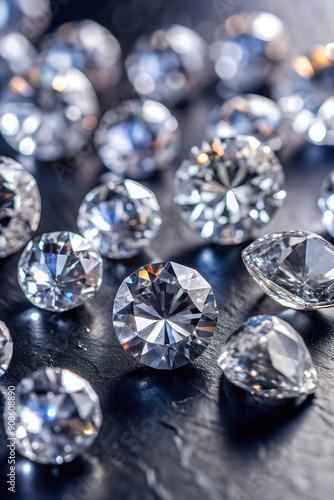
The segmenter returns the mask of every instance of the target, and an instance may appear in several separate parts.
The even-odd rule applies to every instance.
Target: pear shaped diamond
[[[258,284],[269,296],[286,307],[310,310],[334,306],[334,247],[319,235],[305,231],[286,232],[269,234],[256,240],[243,251],[242,256],[247,269]]]
[[[309,395],[315,391],[317,383],[317,374],[312,362],[310,354],[301,336],[286,322],[275,316],[255,316],[248,319],[231,337],[225,345],[218,359],[218,364],[228,379],[235,385],[262,397],[275,399],[296,398],[301,402]]]

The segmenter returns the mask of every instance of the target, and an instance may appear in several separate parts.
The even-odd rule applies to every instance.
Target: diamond
[[[25,76],[15,75],[11,78],[3,95],[0,108],[0,129],[3,136],[10,146],[24,155],[33,155],[42,160],[53,160],[61,158],[67,153],[79,150],[88,140],[92,126],[96,126],[99,109],[96,95],[91,84],[84,74],[74,68],[64,72],[59,72],[48,66],[32,67]]]
[[[135,256],[156,237],[161,224],[160,208],[154,193],[144,186],[136,182],[128,180],[112,180],[107,183],[97,187],[87,194],[80,208],[78,219],[78,227],[83,236],[92,242],[102,255],[118,259],[126,259]]]
[[[215,138],[211,143],[203,142],[201,147],[192,148],[190,158],[184,161],[176,174],[175,185],[175,202],[181,207],[184,218],[199,231],[202,237],[223,245],[238,244],[252,237],[256,229],[269,222],[276,211],[282,204],[286,194],[284,190],[284,173],[282,167],[277,158],[268,145],[263,144],[255,138],[250,136],[239,136],[235,138]]]
[[[232,335],[223,348],[218,358],[218,364],[228,379],[237,386],[261,397],[276,399],[297,398],[301,403],[309,395],[315,391],[317,384],[317,374],[314,368],[310,354],[301,336],[286,322],[275,316],[255,316],[250,318]]]
[[[272,298],[286,307],[310,310],[334,306],[334,247],[321,237],[313,233],[304,231],[289,231],[291,232],[273,233],[260,238],[248,246],[242,253],[243,260],[249,272],[261,288]]]
[[[20,454],[33,461],[45,464],[60,464],[71,461],[90,446],[95,441],[102,422],[102,416],[98,397],[91,385],[84,379],[78,375],[66,369],[49,367],[43,368],[22,380],[16,387],[16,447]]]
[[[89,79],[97,91],[110,90],[111,86],[116,84],[119,80],[122,72],[121,65],[121,51],[119,43],[116,39],[108,30],[92,20],[85,20],[77,22],[69,22],[62,25],[52,34],[43,39],[41,57],[44,62],[60,71],[66,71],[74,67],[82,71]]]
[[[232,137],[238,135],[251,135],[266,143],[274,150],[280,149],[281,145],[281,141],[279,137],[279,132],[282,120],[280,109],[275,102],[265,97],[253,94],[238,95],[215,107],[208,116],[207,134],[209,138],[217,137]]]
[[[21,33],[29,39],[36,39],[45,31],[48,26],[51,19],[51,8],[49,0],[1,0],[0,23],[0,34],[10,31],[15,31]]]
[[[27,243],[38,226],[40,220],[41,208],[41,200],[38,188],[34,177],[19,163],[9,158],[0,156],[0,257],[5,257],[15,252]]]
[[[12,74],[21,74],[26,72],[34,64],[37,55],[35,49],[31,43],[22,35],[20,33],[10,32],[11,33],[0,34],[0,64],[1,86],[9,79]]]
[[[10,332],[5,323],[0,320],[0,377],[4,375],[4,374],[8,369],[10,362],[12,358],[13,350],[13,344]]]
[[[57,312],[63,312],[79,306],[91,299],[101,286],[103,269],[102,259],[97,251],[88,240],[77,234],[69,232],[50,232],[37,237],[30,241],[23,253],[18,264],[18,277],[19,283],[28,300],[39,308]]]
[[[117,338],[125,350],[131,354],[138,361],[153,368],[168,370],[178,368],[196,359],[205,349],[208,345],[216,328],[218,313],[215,299],[211,287],[198,272],[193,269],[171,262],[143,266],[124,280],[117,293],[114,304],[113,321]]]
[[[146,177],[155,171],[165,168],[178,152],[180,143],[180,133],[177,120],[163,104],[148,99],[143,101],[135,100],[128,100],[104,114],[95,135],[95,142],[98,153],[105,165],[116,174],[127,177],[138,178]]]
[[[322,184],[320,197],[318,201],[318,205],[322,216],[322,222],[324,226],[330,235],[334,238],[334,170],[329,173]]]
[[[203,39],[193,30],[179,25],[173,25],[166,29],[155,31],[150,37],[144,36],[138,40],[132,52],[127,58],[125,62],[128,77],[137,92],[141,95],[166,103],[173,104],[189,96],[190,93],[202,87],[207,82],[207,46]]]

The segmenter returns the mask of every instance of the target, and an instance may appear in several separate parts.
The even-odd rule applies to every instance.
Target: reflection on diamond
[[[321,237],[313,233],[302,231],[292,231],[286,232],[269,234],[255,241],[244,250],[242,256],[247,269],[258,284],[269,296],[286,307],[311,310],[321,308],[334,306],[334,247]]]
[[[239,136],[229,139],[216,138],[210,143],[204,142],[200,148],[196,147],[192,148],[190,158],[184,161],[176,174],[175,185],[175,202],[181,207],[184,218],[200,232],[203,238],[208,239],[219,244],[238,244],[253,236],[256,229],[269,222],[276,211],[282,204],[286,194],[284,190],[284,175],[283,170],[277,158],[268,145],[261,144],[256,138],[248,136]]]
[[[134,356],[136,360],[153,368],[169,370],[182,366],[196,359],[205,349],[209,343],[215,330],[218,313],[215,299],[211,287],[198,272],[190,268],[171,262],[143,266],[123,281],[117,293],[114,304],[113,319],[116,336],[125,350]]]
[[[12,358],[13,350],[13,344],[10,332],[4,322],[0,321],[0,377],[4,375],[4,374],[8,369],[8,367]]]
[[[42,369],[23,379],[16,387],[16,446],[21,455],[35,462],[46,464],[60,464],[71,461],[91,445],[95,441],[102,422],[102,416],[98,397],[89,383],[78,375],[66,369],[49,367]]]
[[[49,0],[1,0],[0,7],[0,34],[10,31],[15,31],[22,34],[29,39],[36,39],[45,31],[48,26],[51,19],[51,10]]]
[[[331,236],[334,237],[334,169],[325,179],[322,185],[321,190],[320,197],[318,201],[319,208],[321,212],[323,225]]]
[[[310,354],[302,338],[289,324],[277,317],[267,316],[255,316],[248,319],[230,338],[223,348],[218,358],[218,364],[228,379],[237,386],[259,396],[276,399],[297,398],[301,402],[309,395],[315,391],[317,383],[317,374],[314,368]]]

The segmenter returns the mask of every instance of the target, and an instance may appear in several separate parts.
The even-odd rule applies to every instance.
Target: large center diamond
[[[160,369],[174,369],[192,361],[202,353],[209,343],[216,327],[218,313],[215,299],[211,287],[198,272],[190,268],[171,262],[143,266],[123,281],[116,296],[114,307],[114,325],[117,337],[123,348],[131,353],[138,361],[149,366]]]

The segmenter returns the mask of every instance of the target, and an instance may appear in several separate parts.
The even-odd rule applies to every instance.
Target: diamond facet
[[[0,320],[0,377],[4,375],[4,374],[8,369],[10,362],[12,358],[13,350],[13,344],[10,332],[5,323]]]
[[[255,316],[248,319],[230,338],[224,346],[218,358],[218,364],[228,379],[237,386],[259,396],[275,399],[298,398],[300,402],[315,391],[317,384],[317,374],[314,368],[310,354],[301,336],[286,322],[275,316]]]
[[[199,231],[202,237],[222,245],[238,244],[253,236],[256,229],[269,222],[276,211],[282,204],[286,194],[284,190],[284,173],[281,165],[269,146],[263,144],[254,137],[246,136],[239,136],[230,139],[216,138],[211,143],[204,142],[200,148],[196,147],[192,148],[190,158],[184,161],[176,174],[175,185],[175,201],[182,209],[184,218]]]
[[[101,286],[103,268],[102,259],[97,251],[90,242],[78,234],[67,232],[50,232],[35,238],[28,244],[21,257],[18,266],[18,275],[19,283],[28,300],[42,309],[58,312],[66,311],[79,306],[94,296]]]
[[[138,361],[153,368],[168,370],[180,367],[196,359],[205,349],[208,345],[216,328],[218,312],[214,295],[210,286],[198,272],[182,265],[170,262],[143,266],[123,281],[117,293],[114,304],[113,319],[116,335],[123,348],[132,355]]]
[[[157,236],[161,223],[160,208],[154,193],[144,186],[136,182],[128,180],[113,180],[97,187],[87,194],[80,208],[78,219],[78,227],[83,236],[92,242],[102,255],[118,259],[125,259],[130,258],[137,254]]]
[[[321,212],[323,225],[331,236],[334,237],[334,169],[325,179],[322,185],[320,197],[318,201],[318,205]]]
[[[242,253],[243,260],[249,272],[261,288],[272,298],[286,307],[310,310],[334,306],[334,247],[324,239],[316,234],[304,231],[289,231],[291,232],[273,233],[260,238],[248,246]]]
[[[155,171],[164,168],[178,153],[180,141],[180,134],[177,120],[163,104],[150,100],[129,100],[104,114],[95,135],[95,142],[98,153],[105,165],[115,174],[127,177],[138,178],[146,177]]]
[[[209,138],[217,137],[232,137],[238,135],[251,135],[266,143],[274,150],[280,149],[281,145],[281,141],[279,137],[279,131],[281,124],[281,113],[279,108],[275,102],[265,97],[253,94],[234,96],[221,105],[215,107],[208,116],[207,134]]]
[[[42,369],[23,379],[16,387],[16,446],[21,455],[35,462],[46,464],[60,464],[71,461],[86,449],[95,441],[102,422],[102,416],[98,397],[91,385],[84,379],[78,375],[66,369],[48,367]]]
[[[96,95],[91,84],[84,74],[74,68],[64,72],[59,72],[48,66],[32,67],[26,76],[15,75],[10,80],[2,98],[0,109],[0,129],[3,136],[10,146],[24,155],[33,155],[42,160],[52,160],[61,158],[67,153],[79,150],[87,141],[91,131],[96,126],[99,109]]]
[[[28,242],[31,237],[33,232],[37,229],[40,219],[41,209],[41,200],[38,188],[34,177],[19,163],[9,158],[0,156],[0,257],[5,257],[15,252]]]
[[[138,93],[143,96],[152,98],[162,102],[173,104],[189,96],[189,94],[204,85],[207,79],[207,46],[203,39],[193,30],[179,25],[173,25],[166,29],[155,31],[150,37],[144,36],[137,41],[133,51],[126,60],[125,65],[129,79]]]

